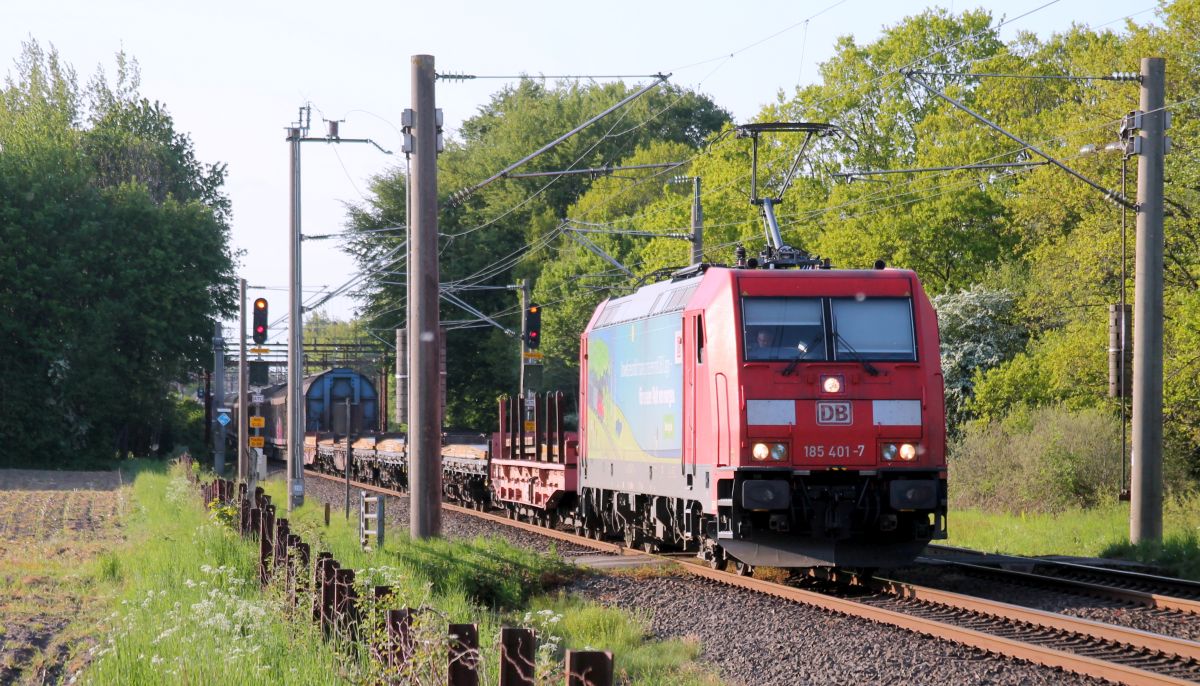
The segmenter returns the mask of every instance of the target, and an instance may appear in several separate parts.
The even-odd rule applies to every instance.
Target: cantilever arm
[[[904,76],[921,86],[932,94],[944,100],[989,127],[1016,142],[1047,160],[1051,164],[1055,166],[1100,192],[1107,198],[1126,208],[1138,210],[1137,204],[1131,201],[1119,191],[1108,189],[1089,179],[1037,147],[1025,141],[979,114],[975,112],[959,101],[938,90],[923,80],[913,71],[907,70],[902,72]]]

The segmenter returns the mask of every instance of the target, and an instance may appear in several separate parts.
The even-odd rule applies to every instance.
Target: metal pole
[[[352,418],[351,413],[351,400],[349,396],[345,399],[346,419],[345,456],[345,516],[348,521],[350,508],[350,494],[351,456],[351,422]]]
[[[290,230],[289,253],[290,269],[288,330],[287,403],[287,473],[288,513],[304,503],[303,466],[304,414],[302,395],[302,372],[301,349],[302,345],[301,276],[301,178],[300,145],[304,130],[299,127],[289,128],[287,140],[291,143],[290,170]]]
[[[248,367],[245,332],[246,328],[246,292],[247,284],[245,279],[239,279],[239,316],[238,337],[239,353],[238,412],[239,424],[238,428],[237,479],[243,483],[247,483],[248,451],[248,443],[249,409],[247,400],[248,396]]]
[[[1135,240],[1135,287],[1132,450],[1133,454],[1130,537],[1132,543],[1161,540],[1163,488],[1162,480],[1163,330],[1163,278],[1164,263],[1163,198],[1166,113],[1164,103],[1165,60],[1161,58],[1143,58],[1141,62],[1141,90],[1139,106],[1143,114],[1140,130],[1141,148],[1138,164],[1136,233]]]
[[[213,446],[212,435],[213,421],[215,417],[215,405],[211,387],[212,373],[206,370],[204,377],[205,420],[205,447],[211,449]]]
[[[703,260],[703,217],[701,199],[701,176],[693,177],[694,192],[691,217],[692,247],[692,264],[700,264]]]
[[[213,416],[215,420],[221,415],[220,409],[225,406],[224,377],[224,342],[221,324],[218,320],[215,324],[215,329],[213,345],[214,349],[214,384],[213,395],[214,409]],[[225,463],[225,447],[226,435],[225,426],[218,421],[214,441],[214,470],[218,476],[224,475]]]
[[[439,281],[437,233],[438,215],[437,184],[437,135],[434,58],[429,55],[414,55],[411,59],[412,94],[414,115],[411,223],[409,227],[409,271],[408,330],[412,380],[409,391],[410,422],[409,431],[411,497],[410,502],[410,530],[413,537],[419,539],[441,535],[440,497],[441,493],[439,346]]]
[[[525,336],[527,329],[527,317],[530,298],[529,290],[530,290],[529,278],[523,278],[521,283],[520,294],[521,316],[521,322],[519,372],[519,396],[523,404],[526,390],[526,365],[525,354],[527,351],[527,343]]]
[[[1129,465],[1128,432],[1129,398],[1130,393],[1129,374],[1129,325],[1131,319],[1127,302],[1127,208],[1121,205],[1121,277],[1120,300],[1121,313],[1120,368],[1120,377],[1122,392],[1120,400],[1121,406],[1120,416],[1121,426],[1121,479],[1118,490],[1119,500],[1127,500],[1131,497],[1127,484],[1128,479],[1127,474]],[[1122,155],[1121,194],[1127,193],[1127,169],[1128,155]]]

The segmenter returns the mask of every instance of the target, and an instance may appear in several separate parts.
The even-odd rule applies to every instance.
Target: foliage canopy
[[[229,247],[229,202],[220,190],[225,178],[224,165],[204,165],[196,157],[189,137],[176,131],[166,107],[139,96],[137,63],[118,54],[116,82],[110,86],[102,71],[81,88],[73,69],[62,63],[56,51],[30,41],[0,94],[0,244],[0,357],[0,439],[6,447],[0,464],[58,465],[75,460],[109,459],[114,455],[166,447],[175,404],[167,401],[172,382],[203,366],[217,315],[233,311],[233,257]]]

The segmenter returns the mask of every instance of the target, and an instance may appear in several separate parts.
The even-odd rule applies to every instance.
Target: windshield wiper
[[[879,376],[880,370],[875,367],[858,353],[845,337],[835,330],[835,341],[839,341],[844,344],[848,352],[852,355],[854,359],[862,364],[865,371],[872,376]]]
[[[798,355],[791,360],[786,368],[780,373],[786,377],[792,374],[800,361],[805,358],[810,350],[812,345],[818,341],[824,334],[823,332],[807,342],[801,342],[797,344]]]

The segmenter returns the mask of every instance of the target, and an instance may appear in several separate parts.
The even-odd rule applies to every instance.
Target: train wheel
[[[708,561],[708,567],[719,572],[725,570],[725,566],[729,563],[725,555],[725,551],[718,546],[714,546],[704,551],[703,558]]]
[[[642,550],[647,553],[655,553],[657,549],[657,545],[653,542],[649,540],[644,540],[641,545]]]
[[[634,549],[639,547],[641,540],[636,531],[631,526],[626,525],[624,529],[624,536],[623,541],[626,548]]]
[[[735,564],[735,571],[738,576],[743,576],[747,577],[753,575],[754,567],[739,560]]]

